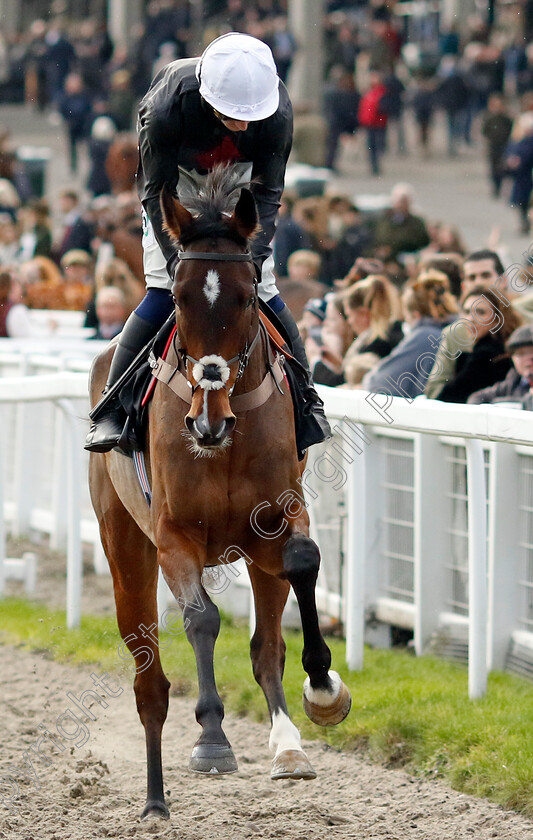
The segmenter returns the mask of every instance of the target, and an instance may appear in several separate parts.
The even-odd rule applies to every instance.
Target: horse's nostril
[[[234,417],[230,417],[232,418],[227,418],[225,421],[225,430],[226,434],[228,434],[232,432],[235,427],[236,423],[236,418]]]

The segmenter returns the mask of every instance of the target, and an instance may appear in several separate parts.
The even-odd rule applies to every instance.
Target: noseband
[[[230,254],[214,252],[177,251],[177,261],[190,260],[217,261],[232,262],[253,262],[252,252],[248,251],[238,254]],[[237,362],[239,363],[236,379],[233,387],[243,375],[249,360],[261,334],[259,327],[256,334],[250,345],[247,342],[243,350],[236,356],[226,362],[227,367]],[[186,349],[182,348],[178,349],[175,347],[177,354],[185,361],[190,361],[194,366],[202,363],[193,357],[187,354]],[[254,279],[255,298],[257,299],[257,292],[258,281],[256,275]],[[193,388],[193,393],[197,389]]]

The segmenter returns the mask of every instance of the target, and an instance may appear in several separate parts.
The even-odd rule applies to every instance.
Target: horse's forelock
[[[235,166],[227,165],[217,165],[209,172],[204,184],[198,187],[197,193],[188,192],[182,199],[184,206],[193,214],[194,219],[191,225],[183,234],[181,238],[182,246],[197,238],[223,236],[234,240],[240,244],[245,244],[246,240],[238,234],[236,230],[227,224],[228,218],[232,215],[240,195],[242,187],[249,185],[240,183],[241,172]]]

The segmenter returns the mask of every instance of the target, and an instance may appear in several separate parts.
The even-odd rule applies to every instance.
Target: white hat
[[[279,80],[271,50],[265,43],[249,35],[232,32],[215,39],[205,50],[197,65],[196,74],[200,84],[200,94],[210,105],[224,116],[248,122],[262,120],[274,114],[279,105]]]

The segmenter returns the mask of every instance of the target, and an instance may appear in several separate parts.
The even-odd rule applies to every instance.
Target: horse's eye
[[[179,308],[179,304],[175,295],[173,294],[172,293],[172,298],[174,305],[178,308]]]
[[[245,306],[246,310],[248,308],[255,303],[256,298],[254,293],[247,301]]]

